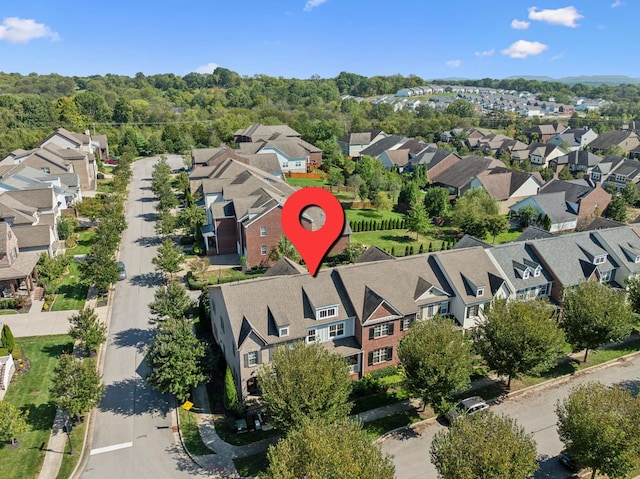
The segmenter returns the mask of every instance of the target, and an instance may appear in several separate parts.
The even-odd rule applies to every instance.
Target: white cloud
[[[316,7],[317,7],[326,2],[328,0],[308,0],[305,5],[304,9],[305,11],[309,11]]]
[[[450,60],[445,62],[445,64],[449,67],[453,68],[457,68],[461,66],[462,62],[462,61],[458,59],[453,59],[455,60]]]
[[[59,35],[51,30],[49,27],[41,23],[37,23],[32,19],[23,19],[16,17],[6,17],[0,26],[0,40],[5,40],[14,43],[26,43],[33,39],[47,37],[54,41],[59,40]]]
[[[213,73],[218,66],[219,68],[219,65],[215,63],[211,62],[203,65],[198,66],[195,70],[196,73],[205,74],[209,73]]]
[[[489,49],[491,50],[480,51],[476,51],[475,54],[476,56],[481,57],[491,56],[493,55],[495,51],[494,49]]]
[[[616,8],[621,6],[625,4],[621,1],[619,0],[615,0],[611,5],[611,8]]]
[[[530,22],[514,19],[511,23],[511,28],[516,29],[526,29],[530,26]]]
[[[579,14],[575,7],[570,6],[553,10],[549,9],[540,10],[538,11],[537,7],[532,7],[528,8],[529,14],[528,18],[532,20],[541,21],[552,24],[565,26],[574,28],[578,26],[575,22],[580,19],[585,18]]]
[[[562,54],[558,54],[550,58],[550,61],[555,61],[560,59],[563,58],[563,54],[561,53]]]
[[[547,49],[549,46],[539,42],[532,42],[524,40],[519,40],[511,45],[506,49],[502,50],[501,53],[508,56],[512,58],[525,58],[531,55],[537,55],[541,53]]]

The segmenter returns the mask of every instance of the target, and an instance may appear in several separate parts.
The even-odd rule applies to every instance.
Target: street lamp
[[[70,423],[69,425],[69,418],[68,415],[65,419],[65,422],[63,427],[63,431],[67,434],[69,445],[70,450],[68,454],[73,455],[73,450],[72,443],[70,435],[72,430],[72,427]]]

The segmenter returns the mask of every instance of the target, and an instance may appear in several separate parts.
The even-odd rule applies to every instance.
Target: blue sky
[[[577,75],[626,75],[640,78],[640,62],[636,62],[635,39],[640,2],[636,0],[583,0],[574,2],[505,0],[474,2],[467,0],[248,0],[122,1],[21,0],[0,6],[0,71],[9,72],[88,76],[110,73],[125,75],[167,73],[184,75],[192,71],[209,72],[218,65],[248,76],[259,74],[286,78],[335,77],[342,71],[366,75],[415,74],[427,80],[452,77],[477,78],[503,78],[516,75],[544,75],[556,78]]]

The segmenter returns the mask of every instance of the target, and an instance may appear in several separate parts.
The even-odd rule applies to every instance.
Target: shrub
[[[399,370],[398,366],[391,366],[379,369],[368,374],[374,379],[381,379],[386,377],[393,376],[399,374]]]
[[[371,374],[368,374],[363,376],[360,380],[356,381],[353,383],[351,396],[355,398],[374,394],[379,393],[385,390],[386,388],[380,384],[377,379],[373,378]]]
[[[98,172],[97,175],[97,179],[100,180],[104,180],[105,177],[103,173],[102,172]]]
[[[0,300],[0,309],[15,309],[16,307],[16,300],[12,298],[10,299],[6,299]]]
[[[190,290],[202,290],[208,283],[204,282],[200,282],[196,280],[192,272],[190,271],[189,270],[186,274],[187,283]]]

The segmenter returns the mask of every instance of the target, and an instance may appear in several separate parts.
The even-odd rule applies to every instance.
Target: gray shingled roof
[[[637,139],[638,137],[633,131],[625,131],[615,130],[613,131],[605,132],[601,134],[589,144],[589,148],[593,150],[605,150],[611,146],[616,145],[620,145],[628,139]]]
[[[566,201],[573,203],[577,203],[584,197],[591,193],[594,189],[594,188],[566,181],[554,179],[545,184],[539,191],[540,195],[545,194],[564,192]]]
[[[395,257],[378,247],[379,246],[372,245],[359,256],[354,263],[363,263],[379,261],[393,260]]]
[[[398,135],[391,135],[387,137],[379,140],[361,151],[360,155],[363,156],[379,157],[384,151],[391,149],[397,149],[409,140],[409,138]]]
[[[464,157],[458,162],[445,170],[431,180],[436,184],[458,188],[466,186],[471,180],[482,172],[491,168],[500,166],[504,168],[504,163],[498,160],[490,158],[471,155]]]
[[[264,125],[260,123],[256,123],[247,127],[247,128],[237,130],[234,134],[234,136],[238,136],[250,138],[252,142],[261,139],[267,139],[271,137],[275,134],[280,134],[289,137],[300,137],[300,134],[287,125]]]
[[[556,235],[550,232],[536,226],[530,225],[525,229],[522,233],[515,241],[520,242],[525,241],[529,241],[544,238],[555,237]]]
[[[518,290],[550,283],[553,279],[550,273],[545,269],[540,260],[535,254],[530,245],[524,242],[517,242],[494,246],[489,250],[489,254],[494,258],[513,286]],[[533,269],[538,265],[542,268],[540,276],[536,277],[531,273],[527,279],[523,279],[523,273],[526,267]]]

